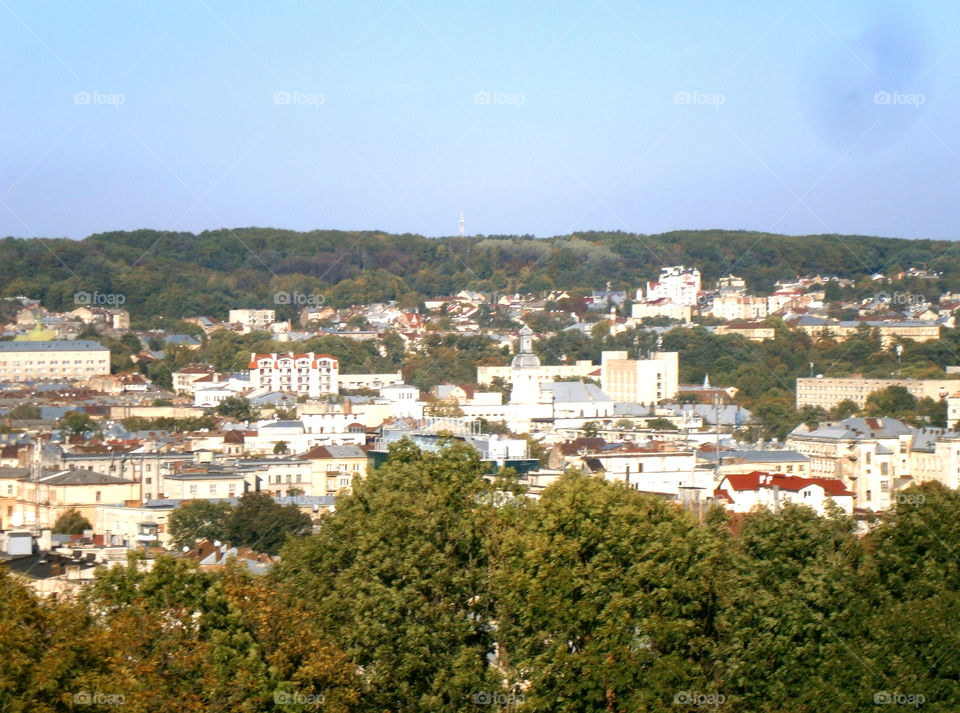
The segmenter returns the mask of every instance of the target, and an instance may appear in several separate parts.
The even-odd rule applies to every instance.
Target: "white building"
[[[821,516],[827,514],[828,504],[832,502],[848,514],[852,514],[854,505],[854,494],[846,488],[841,480],[833,478],[813,478],[756,472],[726,475],[715,491],[715,495],[730,511],[738,513],[749,513],[765,507],[775,511],[784,504],[789,503],[809,506]]]
[[[0,341],[0,382],[19,382],[43,380],[81,379],[110,373],[110,353],[107,348],[92,340],[49,340],[45,341]]]
[[[694,307],[698,306],[698,296],[701,289],[701,274],[696,268],[686,268],[682,266],[665,267],[661,269],[658,282],[646,282],[646,302],[664,298],[670,299],[676,304]],[[636,299],[640,300],[642,296],[638,294]]]
[[[252,330],[258,330],[267,331],[276,320],[276,314],[274,309],[233,309],[229,311],[228,321],[231,323],[238,323],[250,328]]]
[[[324,354],[290,352],[285,354],[252,354],[248,367],[250,374],[250,386],[256,389],[266,388],[272,391],[289,392],[305,395],[314,398],[327,394],[337,394],[339,390],[338,375],[339,364],[337,359],[330,355]]]

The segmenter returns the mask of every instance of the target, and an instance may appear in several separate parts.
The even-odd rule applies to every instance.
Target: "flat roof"
[[[94,340],[43,340],[45,341],[0,342],[0,352],[39,352],[62,351],[110,351],[105,347]]]

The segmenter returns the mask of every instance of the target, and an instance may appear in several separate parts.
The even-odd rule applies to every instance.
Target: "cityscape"
[[[456,712],[467,711],[812,713],[960,709],[960,446],[960,278],[955,199],[960,177],[952,88],[960,71],[960,10],[941,2],[872,8],[817,2],[646,8],[617,0],[532,7],[411,2],[259,8],[177,0],[167,8],[1,2],[11,101],[0,117],[6,148],[0,162],[0,713],[203,711]]]

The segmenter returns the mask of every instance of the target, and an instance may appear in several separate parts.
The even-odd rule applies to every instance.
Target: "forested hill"
[[[42,300],[49,309],[72,307],[75,291],[123,294],[131,314],[184,316],[202,314],[223,318],[230,307],[268,306],[275,291],[323,293],[331,306],[404,298],[414,303],[422,297],[446,294],[466,288],[487,291],[587,290],[601,288],[607,280],[616,288],[636,288],[644,280],[654,278],[662,265],[693,264],[701,270],[706,284],[729,272],[745,277],[752,290],[769,293],[775,280],[796,275],[821,273],[861,279],[874,272],[893,273],[902,268],[923,266],[943,273],[939,289],[960,289],[960,262],[953,242],[836,235],[788,236],[742,231],[680,231],[655,235],[640,235],[617,232],[591,232],[540,239],[512,236],[426,238],[420,235],[332,231],[297,232],[263,228],[208,231],[198,235],[147,230],[95,234],[83,240],[6,238],[0,242],[0,286],[3,296],[24,295]]]

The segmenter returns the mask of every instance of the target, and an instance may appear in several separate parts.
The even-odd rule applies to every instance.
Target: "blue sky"
[[[228,226],[365,229],[453,235],[462,209],[468,233],[556,235],[597,228],[647,233],[690,228],[752,229],[796,234],[829,232],[951,239],[957,236],[960,175],[960,3],[757,2],[429,2],[269,3],[168,0],[163,3],[0,1],[0,64],[5,95],[0,114],[0,235],[82,238],[97,231],[145,228],[198,231]]]

